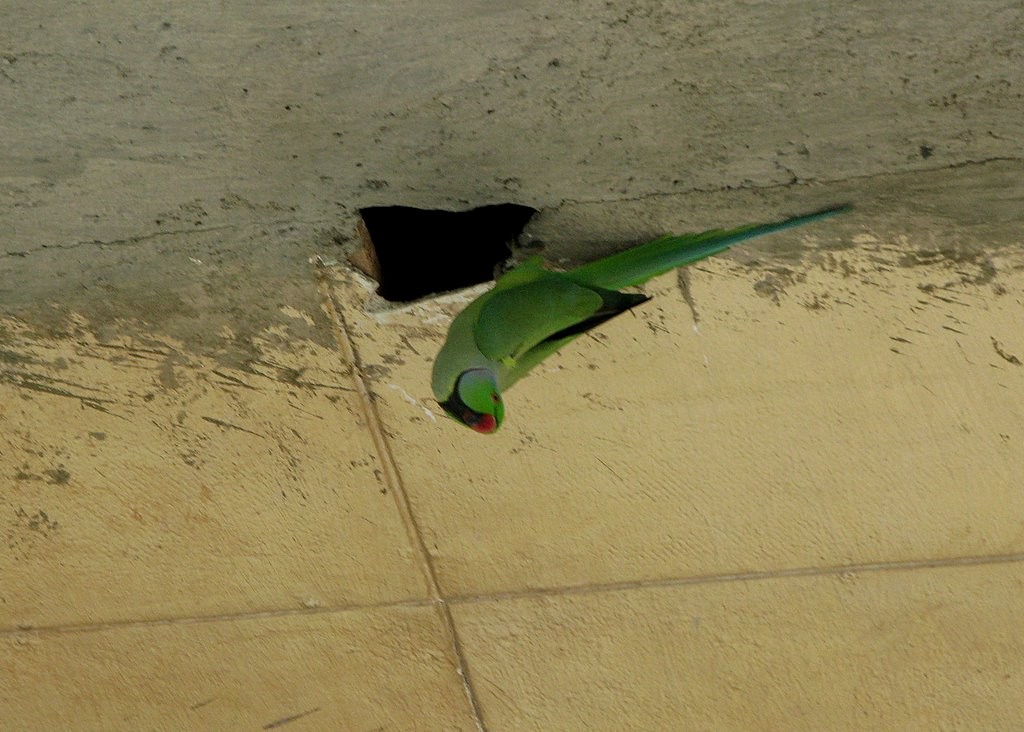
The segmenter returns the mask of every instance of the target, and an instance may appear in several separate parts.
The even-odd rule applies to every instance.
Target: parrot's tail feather
[[[575,280],[582,283],[613,290],[640,284],[663,273],[724,251],[733,245],[745,240],[820,220],[850,210],[851,205],[838,205],[810,213],[767,224],[749,225],[729,230],[712,230],[700,233],[675,236],[667,235],[653,241],[580,267],[568,273]]]

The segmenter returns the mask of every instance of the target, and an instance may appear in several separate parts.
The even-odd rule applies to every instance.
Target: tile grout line
[[[407,608],[423,608],[432,604],[429,599],[409,599],[404,600],[308,607],[293,607],[242,612],[217,613],[205,615],[159,617],[140,619],[124,619],[84,623],[71,623],[47,626],[19,625],[7,628],[0,628],[0,637],[21,634],[45,634],[82,633],[131,628],[243,621],[298,616],[310,616]]]
[[[318,258],[316,262],[318,287],[330,320],[333,333],[342,355],[351,371],[352,378],[360,397],[364,415],[382,466],[385,481],[392,493],[410,542],[418,556],[433,604],[437,611],[455,659],[457,671],[478,732],[485,732],[482,713],[469,674],[467,661],[455,625],[448,600],[442,595],[435,568],[419,526],[412,512],[410,502],[387,439],[373,395],[368,386],[346,322],[335,298],[326,268]]]
[[[450,603],[468,605],[485,602],[498,602],[510,600],[609,593],[634,590],[657,589],[798,578],[834,577],[847,574],[892,572],[1006,564],[1024,563],[1024,552],[994,555],[972,555],[943,558],[898,560],[817,566],[813,565],[769,570],[755,570],[683,577],[631,580],[545,587],[511,591],[461,595],[449,598]]]
[[[850,573],[876,573],[1024,563],[1024,553],[996,555],[977,555],[930,559],[918,559],[838,565],[797,567],[772,570],[727,573],[687,577],[595,583],[570,586],[555,586],[512,591],[453,596],[445,599],[447,605],[461,605],[538,598],[608,593],[638,590],[711,585],[738,582],[751,582],[795,578],[832,577]],[[403,600],[303,608],[289,608],[246,612],[160,618],[115,620],[102,622],[45,626],[18,626],[11,628],[0,628],[0,637],[29,633],[64,633],[102,631],[110,629],[221,622],[306,615],[317,615],[399,608],[420,608],[437,604],[434,599],[409,599]]]

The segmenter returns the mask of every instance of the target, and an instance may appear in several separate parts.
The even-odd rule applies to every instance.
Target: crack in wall
[[[55,250],[70,250],[90,246],[130,246],[162,238],[169,237],[214,233],[222,231],[236,231],[244,229],[286,226],[327,226],[330,222],[323,220],[310,220],[287,219],[267,221],[252,221],[205,227],[197,227],[186,229],[166,230],[106,240],[84,240],[66,243],[43,244],[32,249],[4,252],[1,256],[23,258],[46,251]]]
[[[810,186],[837,186],[855,182],[865,182],[893,176],[905,176],[925,175],[977,166],[984,166],[996,163],[1011,163],[1024,164],[1024,158],[1013,156],[996,156],[975,160],[967,160],[934,167],[897,171],[885,171],[835,178],[797,178],[791,181],[762,184],[750,183],[726,184],[715,187],[701,187],[697,186],[675,191],[655,191],[633,196],[586,198],[566,198],[551,207],[541,207],[548,210],[577,205],[625,203],[697,194],[717,194],[735,191],[767,191],[791,189]],[[129,246],[167,237],[213,233],[221,231],[235,231],[247,228],[285,226],[328,226],[338,223],[323,219],[310,220],[286,219],[282,220],[244,222],[199,228],[167,230],[129,236],[107,240],[87,240],[65,243],[44,244],[31,249],[5,252],[1,256],[22,258],[48,250],[68,250],[88,246]]]
[[[761,184],[742,182],[738,184],[726,184],[715,187],[702,187],[698,186],[672,191],[656,191],[628,197],[602,197],[591,199],[563,199],[555,208],[565,206],[610,203],[625,203],[693,194],[716,194],[734,191],[765,191],[780,190],[817,185],[840,185],[856,182],[862,182],[899,175],[925,175],[975,166],[983,166],[999,162],[1024,163],[1024,158],[1013,156],[995,156],[976,160],[967,160],[934,167],[889,171],[881,171],[837,178],[794,177],[791,181]]]

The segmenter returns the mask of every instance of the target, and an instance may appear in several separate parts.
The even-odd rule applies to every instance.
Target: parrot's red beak
[[[473,430],[483,434],[489,434],[494,432],[497,428],[497,422],[494,416],[489,414],[484,414],[479,416],[478,420],[474,424],[470,425]]]

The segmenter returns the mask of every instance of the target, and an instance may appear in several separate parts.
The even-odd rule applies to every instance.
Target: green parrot
[[[437,401],[450,417],[484,435],[498,430],[505,416],[502,394],[548,356],[589,330],[651,298],[645,295],[617,291],[623,288],[638,285],[660,274],[719,253],[741,241],[830,217],[851,208],[846,204],[766,224],[752,224],[729,230],[711,230],[698,234],[669,235],[563,273],[545,269],[540,256],[531,257],[496,280],[495,286],[468,305],[452,322],[446,340],[433,365],[432,388]]]

